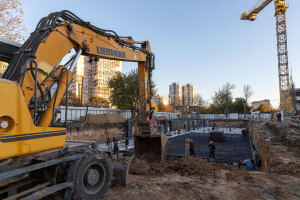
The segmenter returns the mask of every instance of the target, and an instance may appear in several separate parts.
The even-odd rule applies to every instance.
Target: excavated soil
[[[162,120],[168,120],[168,118],[164,116],[160,116],[156,117],[158,116],[153,116],[153,119],[161,121]]]
[[[124,125],[125,120],[123,117],[117,114],[101,114],[97,115],[89,114],[84,122],[78,123],[74,123],[68,126],[68,130],[67,139],[70,140],[81,140],[96,141],[99,143],[105,143],[108,137],[112,139],[116,135],[120,140],[122,136],[116,134],[119,132],[124,132],[125,130],[125,123]]]
[[[259,199],[300,199],[300,178],[286,175],[282,175],[272,174],[260,171],[239,171],[231,166],[216,164],[213,165],[204,160],[190,157],[176,161],[154,164],[149,164],[144,161],[137,160],[130,166],[130,173],[128,177],[128,183],[127,187],[119,187],[110,189],[103,199],[107,200],[111,199],[146,200],[151,200],[155,199],[159,200],[182,199],[217,199],[221,200]]]
[[[223,120],[213,119],[215,120],[210,120],[209,122],[209,126],[212,127],[231,127],[229,126],[233,127],[242,128],[246,128],[248,124],[248,121],[246,120]]]
[[[92,114],[89,114],[86,119],[84,123],[91,124],[105,124],[124,123],[125,121],[125,119],[121,116],[117,114],[100,114],[96,115]]]
[[[179,160],[160,163],[149,163],[136,159],[130,168],[130,173],[128,179],[128,186],[110,189],[103,199],[121,199],[136,200],[140,199],[147,200],[157,199],[161,200],[180,199],[211,199],[230,200],[234,199],[238,200],[243,199],[268,199],[273,200],[300,199],[300,180],[299,171],[300,167],[299,140],[299,129],[290,128],[288,124],[279,124],[255,122],[250,125],[251,136],[259,153],[261,154],[263,167],[259,170],[248,170],[243,167],[241,171],[230,166],[222,164],[211,164],[202,159],[191,157],[184,158]]]
[[[205,160],[199,158],[191,157],[186,157],[188,158],[183,158],[175,161],[171,161],[159,163],[148,163],[142,160],[137,159],[131,164],[130,171],[128,171],[132,174],[139,175],[153,175],[162,174],[173,173],[177,173],[181,175],[199,175],[201,176],[207,174],[213,174],[215,169],[213,165],[210,164]]]
[[[256,148],[261,155],[262,161],[262,165],[263,169],[269,172],[274,173],[286,175],[291,175],[295,176],[300,177],[300,129],[291,127],[286,123],[276,123],[266,122],[268,123],[260,122],[253,122],[250,126],[250,133]]]

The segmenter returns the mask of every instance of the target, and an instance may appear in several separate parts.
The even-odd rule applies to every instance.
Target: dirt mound
[[[85,123],[94,124],[99,124],[116,123],[124,123],[125,121],[125,119],[121,116],[117,114],[99,114],[95,115],[93,114],[89,114],[86,119]]]
[[[129,170],[129,174],[130,173],[138,175],[147,175],[150,171],[151,168],[150,168],[149,164],[145,161],[137,159],[135,159],[135,160],[131,165]]]
[[[281,142],[284,145],[297,150],[300,150],[300,130],[299,128],[291,127],[289,124],[285,123],[265,123],[265,125],[274,135],[273,141],[277,142]]]
[[[113,161],[125,163],[129,163],[130,162],[130,158],[128,157],[125,157],[121,158],[116,158],[111,160]]]
[[[131,166],[130,169],[130,173],[138,175],[153,175],[158,174],[177,173],[181,175],[199,175],[201,176],[210,175],[214,174],[217,168],[210,164],[205,160],[200,158],[190,157],[186,157],[188,158],[184,158],[174,161],[170,161],[159,163],[148,163],[144,161],[137,159],[136,158],[134,162]]]
[[[270,122],[262,123],[257,121],[250,124],[250,132],[256,147],[261,156],[262,160],[262,169],[272,173],[283,175],[291,175],[299,177],[300,175],[300,153],[299,149],[300,139],[300,130],[290,127],[288,123],[274,123]]]
[[[158,116],[153,116],[153,119],[156,119],[160,121],[161,120],[168,120],[168,118],[164,116],[160,116],[156,117]]]
[[[268,172],[284,175],[298,175],[299,177],[300,173],[300,166],[293,162],[288,162],[290,163],[278,163],[278,165],[271,167],[268,169],[267,170]]]
[[[67,139],[70,140],[85,140],[96,141],[100,143],[105,143],[108,137],[112,139],[115,136],[117,136],[119,140],[123,137],[121,135],[117,135],[118,132],[123,132],[125,131],[124,126],[125,128],[125,119],[121,116],[117,114],[101,114],[97,115],[89,114],[84,122],[79,123],[75,123],[69,124],[68,129]],[[83,118],[80,119],[83,120]]]

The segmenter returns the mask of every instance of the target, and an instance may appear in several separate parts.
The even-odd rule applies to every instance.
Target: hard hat
[[[213,144],[213,141],[210,141],[210,144]]]
[[[190,142],[193,142],[192,138],[191,140],[190,138]]]

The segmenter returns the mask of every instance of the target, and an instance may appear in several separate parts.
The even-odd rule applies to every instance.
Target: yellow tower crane
[[[277,44],[278,66],[279,78],[280,100],[280,109],[286,112],[291,112],[290,93],[289,73],[288,64],[287,38],[286,29],[286,11],[289,5],[283,0],[274,0],[275,10],[277,38]],[[262,0],[257,3],[248,13],[244,12],[241,16],[241,20],[248,20],[253,21],[257,18],[257,14],[273,1],[273,0]]]

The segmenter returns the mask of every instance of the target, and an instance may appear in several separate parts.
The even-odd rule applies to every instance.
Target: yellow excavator
[[[98,28],[84,21],[69,11],[64,11],[52,13],[40,20],[35,30],[20,48],[19,47],[10,60],[6,55],[6,60],[10,61],[8,67],[0,81],[0,199],[39,199],[59,191],[67,199],[98,199],[106,193],[112,178],[112,163],[110,157],[105,153],[98,150],[97,142],[79,141],[66,141],[67,127],[67,118],[62,127],[57,125],[56,116],[60,102],[64,98],[68,101],[68,89],[73,76],[72,72],[80,55],[89,56],[92,60],[97,61],[101,58],[134,62],[138,62],[139,84],[139,130],[134,135],[135,157],[149,161],[159,162],[165,157],[167,149],[167,138],[157,131],[157,125],[152,116],[154,110],[151,106],[150,83],[152,72],[154,68],[154,55],[151,51],[149,41],[136,42],[130,37],[121,37],[115,31]],[[76,52],[66,63],[60,64],[69,52]],[[50,89],[57,83],[55,94],[51,95]],[[68,108],[68,103],[65,108],[67,114]]]

